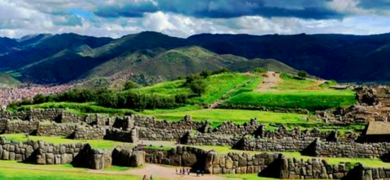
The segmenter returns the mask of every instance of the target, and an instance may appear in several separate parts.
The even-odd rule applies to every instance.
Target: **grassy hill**
[[[214,75],[209,77],[204,80],[206,85],[207,85],[205,93],[198,97],[193,97],[192,100],[195,103],[207,104],[211,104],[216,101],[223,98],[228,98],[230,95],[240,91],[250,91],[258,85],[261,81],[261,77],[251,77],[244,74],[238,73],[224,73],[222,74]],[[165,82],[154,85],[134,90],[132,91],[136,91],[147,94],[155,94],[167,96],[174,96],[178,94],[186,94],[192,96],[194,96],[193,92],[188,87],[184,87],[185,80],[179,80],[175,81]]]
[[[154,95],[157,97],[163,97],[176,98],[177,95],[187,95],[189,99],[186,103],[178,107],[174,107],[162,109],[146,109],[141,111],[124,107],[116,108],[99,106],[96,102],[79,103],[73,102],[49,102],[41,104],[20,106],[19,109],[42,108],[67,108],[69,111],[77,113],[97,113],[118,114],[122,115],[135,113],[145,115],[153,115],[160,119],[164,119],[175,121],[182,119],[184,115],[192,115],[195,121],[198,121],[210,119],[213,125],[216,126],[225,121],[231,120],[240,124],[247,122],[252,118],[257,118],[260,122],[278,124],[291,124],[314,127],[323,126],[323,122],[313,121],[307,122],[308,114],[264,112],[255,109],[268,109],[273,110],[273,108],[282,109],[306,109],[312,111],[351,105],[355,104],[355,92],[348,90],[333,90],[323,85],[326,81],[308,78],[299,80],[290,75],[284,74],[280,75],[280,81],[268,89],[261,89],[263,85],[268,83],[269,73],[230,73],[213,74],[202,80],[206,85],[205,92],[200,96],[192,91],[188,86],[184,86],[186,80],[182,80],[168,81],[148,86],[141,87],[115,93],[124,95],[130,92],[143,95]]]
[[[45,34],[28,36],[18,39],[0,38],[0,71],[20,71],[23,77],[19,80],[45,84],[52,84],[65,83],[76,80],[90,80],[94,78],[108,78],[114,82],[121,76],[126,80],[130,78],[144,84],[155,83],[196,72],[200,69],[210,68],[212,70],[219,67],[226,67],[232,70],[242,72],[250,70],[254,67],[264,67],[269,70],[280,72],[295,73],[297,69],[305,70],[311,74],[326,79],[334,79],[340,81],[348,81],[361,82],[370,81],[383,82],[390,81],[390,74],[387,70],[390,65],[387,60],[390,50],[390,34],[366,36],[338,35],[270,35],[262,36],[240,35],[212,35],[208,34],[196,35],[185,39],[173,37],[154,32],[141,32],[143,33],[128,35],[117,39],[92,37],[73,34],[63,34],[55,35]],[[66,64],[72,64],[73,68]]]
[[[220,55],[197,46],[187,46],[189,47],[184,47],[167,50],[161,48],[155,49],[140,50],[133,53],[128,52],[119,57],[117,57],[98,66],[89,71],[80,77],[79,79],[88,80],[107,77],[110,78],[113,84],[120,84],[129,79],[140,84],[153,84],[159,82],[176,79],[180,77],[184,77],[191,74],[198,73],[206,69],[214,71],[224,68],[227,68],[233,71],[244,72],[252,70],[257,67],[263,67],[266,69],[279,72],[296,73],[297,70],[275,60],[268,59],[266,60],[260,59],[248,60],[248,59],[232,55]]]

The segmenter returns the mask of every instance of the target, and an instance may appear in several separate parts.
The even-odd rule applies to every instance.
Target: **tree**
[[[297,75],[298,75],[299,78],[304,79],[307,77],[307,72],[305,71],[301,71],[303,70],[299,71]]]
[[[37,94],[39,95],[36,95],[33,99],[34,104],[40,104],[46,102],[47,99],[45,98],[47,97],[42,94]]]
[[[184,85],[187,86],[191,86],[191,85],[194,81],[202,79],[200,75],[198,74],[194,74],[196,75],[190,75],[186,77],[186,81]]]
[[[206,84],[201,80],[195,80],[197,81],[193,81],[190,86],[190,88],[192,91],[200,96],[201,96],[201,94],[205,93],[206,89]]]
[[[138,88],[138,85],[135,83],[131,81],[129,81],[125,83],[123,91],[124,90],[129,90],[133,89]]]
[[[204,70],[200,73],[200,77],[201,76],[204,78],[206,78],[210,76],[211,74],[212,76],[212,71],[208,70]]]
[[[224,67],[224,68],[221,69],[217,71],[213,72],[213,74],[220,74],[229,72],[229,69],[228,69]]]

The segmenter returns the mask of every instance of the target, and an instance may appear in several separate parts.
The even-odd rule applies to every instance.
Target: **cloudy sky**
[[[118,37],[128,34],[137,33],[143,31],[157,31],[174,36],[183,37],[201,33],[224,33],[267,34],[290,34],[305,33],[309,34],[326,33],[359,34],[374,34],[390,32],[390,0],[0,0],[0,36],[18,38],[28,34],[49,33],[61,33],[72,32],[86,35]]]

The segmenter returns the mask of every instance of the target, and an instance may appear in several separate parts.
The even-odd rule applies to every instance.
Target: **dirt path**
[[[266,76],[263,81],[256,90],[256,91],[261,92],[273,90],[272,88],[276,87],[279,83],[281,80],[280,74],[276,73],[277,72],[268,71],[266,74]]]
[[[192,173],[189,175],[180,175],[176,174],[176,168],[174,167],[168,167],[152,164],[148,164],[143,167],[144,168],[126,171],[126,173],[133,175],[144,177],[142,176],[147,175],[149,178],[151,174],[156,178],[159,178],[173,180],[225,180],[226,178],[210,175],[206,175],[198,177],[197,178],[196,173]]]
[[[220,99],[220,100],[215,101],[215,102],[208,107],[208,109],[214,109],[223,103],[224,103],[224,101]]]
[[[206,175],[197,177],[195,173],[191,173],[190,175],[180,175],[176,174],[176,167],[167,167],[159,165],[151,164],[147,164],[141,168],[137,168],[124,171],[115,171],[93,170],[89,170],[73,168],[63,168],[49,167],[33,165],[29,166],[22,166],[24,165],[18,166],[13,165],[5,166],[0,166],[0,168],[20,169],[31,170],[45,171],[49,171],[56,172],[54,171],[68,172],[83,173],[90,174],[113,175],[126,175],[139,176],[141,180],[143,176],[147,175],[148,179],[152,174],[154,178],[172,180],[226,180],[226,178],[220,176],[210,175]]]

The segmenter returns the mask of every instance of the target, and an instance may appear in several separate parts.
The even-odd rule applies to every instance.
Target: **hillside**
[[[27,36],[19,39],[0,38],[0,72],[13,71],[21,74],[20,80],[24,82],[30,82],[42,84],[60,84],[80,80],[87,81],[106,78],[110,81],[116,81],[119,77],[123,79],[131,79],[143,84],[147,84],[174,79],[178,77],[197,72],[206,68],[213,70],[225,67],[235,71],[245,72],[256,67],[264,67],[269,70],[280,72],[296,73],[295,69],[304,70],[315,76],[326,79],[334,79],[341,82],[385,82],[390,81],[390,74],[387,70],[390,65],[387,57],[390,53],[390,34],[364,36],[342,35],[267,35],[263,36],[241,35],[216,35],[206,34],[196,35],[185,39],[173,37],[154,32],[143,32],[138,34],[128,35],[117,39],[92,37],[73,34],[62,34],[56,35],[44,34]]]
[[[228,53],[248,58],[271,58],[276,59],[296,69],[306,70],[310,74],[326,79],[333,79],[345,82],[386,81],[390,81],[390,75],[385,69],[389,67],[388,57],[390,41],[390,34],[375,35],[367,36],[341,35],[308,35],[304,34],[294,35],[267,35],[263,36],[241,35],[218,35],[204,34],[202,35],[196,35],[188,38],[189,44],[196,44],[214,52],[222,54]]]
[[[220,55],[197,46],[189,46],[187,47],[182,47],[169,50],[159,49],[149,50],[151,49],[137,51],[133,53],[126,53],[119,57],[115,58],[100,65],[83,75],[80,79],[92,79],[110,77],[114,81],[129,79],[141,84],[152,84],[158,82],[169,80],[172,80],[192,74],[201,72],[202,70],[207,69],[214,71],[224,68],[227,68],[233,71],[245,72],[252,70],[257,67],[263,67],[269,70],[281,72],[294,73],[297,71],[296,70],[286,65],[275,60],[266,60],[260,59],[248,60],[248,59],[232,55]]]

